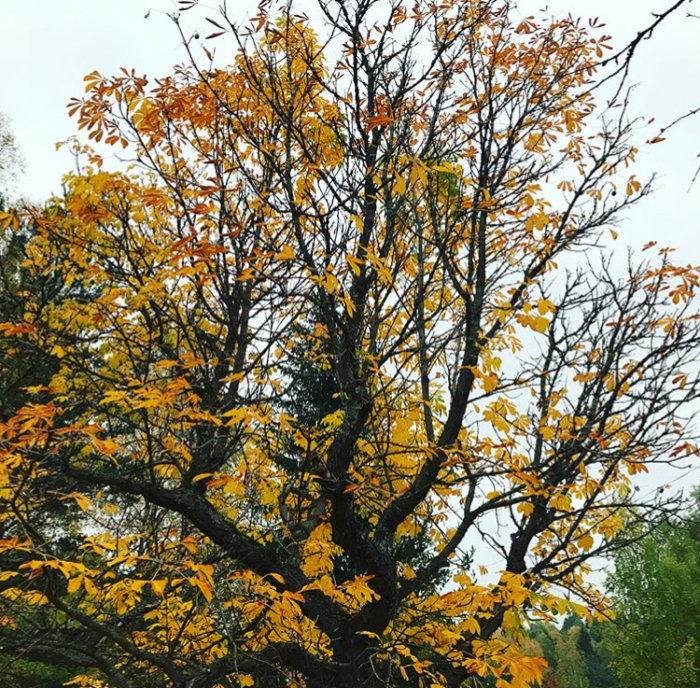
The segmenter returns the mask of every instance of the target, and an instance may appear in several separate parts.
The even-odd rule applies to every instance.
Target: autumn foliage
[[[16,355],[15,341],[53,358],[57,370],[0,424],[0,647],[27,657],[80,667],[73,686],[455,687],[491,675],[499,688],[520,688],[541,680],[545,662],[520,651],[524,622],[568,613],[600,617],[606,601],[587,581],[588,559],[622,545],[626,525],[637,535],[661,519],[672,503],[631,490],[630,475],[695,452],[683,411],[700,392],[692,366],[700,334],[691,296],[700,274],[663,254],[620,270],[593,251],[625,208],[648,191],[633,174],[634,147],[624,106],[597,108],[594,94],[609,37],[572,19],[516,21],[507,1],[319,2],[317,21],[264,3],[250,26],[241,28],[223,16],[209,17],[218,50],[235,46],[230,67],[202,66],[190,41],[192,64],[153,81],[126,70],[115,77],[89,74],[84,98],[71,101],[70,111],[93,148],[73,141],[83,167],[65,178],[65,195],[2,223],[27,225],[34,234],[23,266],[37,278],[60,281],[60,297],[28,300],[22,318],[1,324],[4,357]],[[106,172],[100,153],[107,144],[128,160],[128,168]]]

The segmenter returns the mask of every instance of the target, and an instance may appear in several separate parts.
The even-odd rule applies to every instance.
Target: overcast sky
[[[184,59],[178,36],[164,12],[173,11],[174,0],[0,0],[0,110],[8,114],[17,140],[26,155],[26,173],[17,182],[17,192],[37,200],[59,190],[61,175],[72,166],[68,152],[55,152],[55,143],[74,133],[75,125],[66,115],[66,101],[83,93],[82,77],[95,69],[109,75],[124,66],[152,76],[167,73],[173,64]],[[699,251],[696,226],[700,208],[700,182],[687,193],[700,149],[699,118],[679,126],[669,142],[654,147],[641,161],[640,172],[659,171],[656,196],[629,219],[625,240],[637,244],[662,234],[697,259]],[[687,10],[682,10],[660,27],[653,39],[640,45],[631,80],[640,84],[634,95],[634,111],[663,123],[700,104],[700,58],[697,46],[700,35],[700,20],[686,17]],[[558,0],[548,3],[550,11],[601,17],[620,47],[651,20],[651,12],[664,9],[672,0]],[[537,0],[521,0],[518,10],[526,15],[547,5]],[[250,0],[228,3],[242,19],[254,6]],[[220,39],[216,47],[221,53],[228,45]]]

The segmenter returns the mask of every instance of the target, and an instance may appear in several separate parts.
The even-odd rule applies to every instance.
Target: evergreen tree
[[[588,680],[584,655],[579,646],[581,628],[572,624],[568,629],[562,631],[558,634],[555,645],[557,664],[557,672],[562,688],[589,688],[590,684]]]
[[[55,273],[38,277],[24,265],[28,257],[26,250],[35,229],[26,223],[16,227],[9,225],[0,227],[0,331],[4,336],[0,338],[0,422],[7,420],[27,403],[40,403],[48,397],[39,390],[49,387],[52,379],[59,369],[59,358],[38,348],[19,332],[13,337],[12,326],[24,320],[27,301],[47,305],[69,296],[66,285]],[[82,669],[79,662],[64,658],[51,657],[44,653],[39,657],[30,652],[24,653],[0,653],[0,683],[11,688],[58,688]],[[5,183],[19,171],[21,156],[5,117],[0,112],[0,212],[9,211],[12,207]],[[57,545],[67,552],[76,547],[77,543],[70,537],[70,513],[76,511],[76,506],[65,501],[56,500],[46,505],[45,519],[55,524],[53,536]],[[20,534],[2,527],[0,531],[0,540]],[[9,601],[0,596],[0,618]],[[28,610],[28,614],[38,616],[40,612]],[[77,289],[73,288],[71,296],[77,295]],[[0,593],[5,589],[0,583]]]
[[[595,621],[589,625],[573,615],[568,615],[564,620],[560,629],[553,625],[540,622],[532,624],[529,637],[541,648],[542,655],[547,661],[548,667],[543,680],[543,686],[553,688],[584,685],[593,688],[617,688],[618,683],[609,666],[609,654],[601,642],[601,623]]]

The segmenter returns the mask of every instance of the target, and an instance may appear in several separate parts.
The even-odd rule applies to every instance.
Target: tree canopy
[[[630,488],[633,475],[697,452],[686,412],[700,390],[696,369],[700,327],[692,297],[700,274],[697,267],[675,264],[667,250],[619,270],[596,248],[627,208],[650,190],[632,171],[637,149],[624,98],[599,106],[595,89],[606,76],[609,36],[574,19],[517,19],[512,4],[499,0],[317,2],[318,23],[288,7],[264,2],[249,26],[239,27],[224,14],[209,18],[214,38],[237,46],[230,67],[202,64],[189,41],[191,63],[153,81],[125,69],[118,76],[87,75],[86,94],[68,106],[89,144],[73,141],[81,170],[65,177],[65,193],[38,207],[0,215],[4,228],[30,227],[23,265],[33,280],[55,285],[60,298],[29,290],[21,311],[0,324],[4,338],[51,360],[56,367],[0,425],[0,650],[81,669],[71,683],[87,688],[272,686],[453,688],[486,676],[500,688],[522,688],[541,678],[546,662],[521,651],[523,622],[566,614],[595,617],[606,610],[605,597],[588,581],[589,561],[652,529],[677,507],[673,496],[644,497]],[[116,147],[129,168],[107,172],[98,148]]]
[[[624,686],[638,685],[641,680],[651,688],[696,688],[700,683],[700,586],[697,575],[700,558],[700,491],[695,490],[695,507],[683,520],[677,519],[630,547],[622,549],[615,557],[615,568],[609,579],[617,619],[605,628],[604,640],[611,653],[611,661]]]
[[[4,195],[7,191],[7,187],[13,176],[18,172],[21,167],[22,161],[22,155],[11,130],[8,118],[0,111],[0,194]]]

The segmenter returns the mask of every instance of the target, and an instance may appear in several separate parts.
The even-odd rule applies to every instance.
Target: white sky
[[[152,76],[167,73],[173,64],[184,59],[178,35],[164,12],[173,10],[175,0],[0,0],[0,110],[9,115],[17,141],[26,156],[26,173],[17,180],[16,192],[37,201],[60,189],[61,175],[73,165],[67,151],[55,152],[55,143],[75,133],[75,124],[67,117],[65,106],[69,98],[83,94],[83,76],[95,69],[109,75],[124,66]],[[666,143],[657,145],[640,160],[640,175],[657,169],[659,176],[656,195],[637,210],[624,225],[621,240],[639,245],[654,237],[669,240],[696,262],[700,257],[696,218],[700,215],[700,181],[687,193],[700,150],[698,117],[680,125]],[[700,19],[686,18],[687,10],[683,9],[661,26],[652,40],[640,44],[631,80],[640,84],[634,95],[634,112],[664,123],[700,104],[700,48]],[[551,12],[600,17],[620,47],[651,20],[651,13],[671,5],[671,0],[555,0],[547,4]],[[229,0],[229,8],[242,19],[255,7],[252,0]],[[525,15],[546,6],[543,0],[519,0],[520,11]],[[230,45],[220,38],[215,44],[220,55]],[[198,13],[198,21],[204,25],[203,12]],[[314,4],[304,0],[305,9]],[[202,35],[210,32],[203,26]]]

